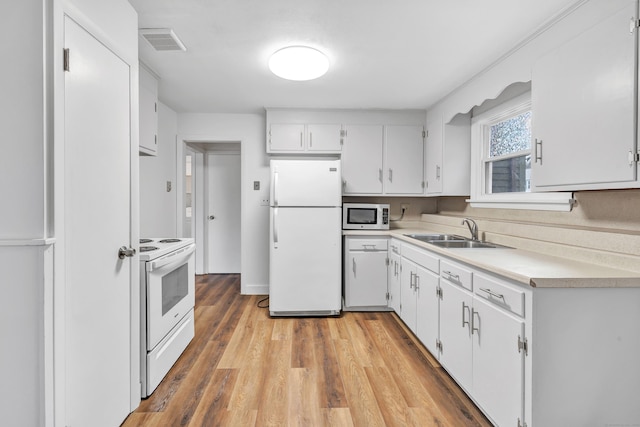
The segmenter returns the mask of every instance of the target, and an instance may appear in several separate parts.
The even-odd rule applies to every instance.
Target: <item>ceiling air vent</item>
[[[157,51],[186,51],[186,47],[184,45],[172,30],[168,28],[144,28],[139,30],[139,34]]]

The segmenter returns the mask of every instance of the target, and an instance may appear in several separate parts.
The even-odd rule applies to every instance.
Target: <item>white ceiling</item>
[[[259,112],[268,107],[425,109],[489,65],[538,28],[546,21],[577,0],[225,0],[128,0],[139,13],[139,28],[172,28],[187,47],[187,52],[156,52],[140,37],[140,57],[160,78],[159,89],[161,101],[178,112],[219,113],[248,113]],[[286,81],[271,74],[267,67],[269,55],[285,45],[309,45],[325,52],[331,61],[329,73],[315,81],[299,82]]]

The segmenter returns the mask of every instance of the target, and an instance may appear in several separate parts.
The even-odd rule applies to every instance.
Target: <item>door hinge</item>
[[[518,352],[521,353],[524,349],[524,353],[526,357],[528,354],[528,343],[527,338],[522,339],[520,335],[518,335]]]
[[[422,180],[421,185],[424,190],[426,188],[426,184],[425,181],[423,181]]]
[[[388,258],[386,258],[385,261],[386,266],[389,266],[390,264],[390,259]]]
[[[640,28],[640,20],[636,19],[635,17],[631,17],[629,25],[629,30],[630,34],[633,34],[634,33],[636,28]]]
[[[441,300],[443,297],[443,295],[442,288],[438,286],[436,289],[436,296],[440,298]]]
[[[640,162],[640,150],[634,153],[632,150],[629,150],[628,153],[628,157],[629,165],[631,166],[635,163]]]
[[[443,350],[443,346],[441,340],[437,339],[436,339],[436,349],[438,349],[441,353]]]
[[[428,131],[423,130],[422,133],[422,135],[423,139],[427,137],[428,135]]]
[[[70,67],[69,60],[70,52],[69,48],[64,48],[63,51],[63,70],[68,72],[69,70],[70,72]]]
[[[518,418],[517,423],[517,427],[527,427],[527,426],[526,422],[521,422],[520,418]]]
[[[390,299],[390,294],[388,291],[386,294],[386,300],[389,301]]]

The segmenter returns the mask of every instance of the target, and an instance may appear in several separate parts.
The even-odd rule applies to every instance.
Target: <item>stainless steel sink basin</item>
[[[506,248],[508,247],[492,243],[480,241],[466,240],[462,241],[458,240],[459,241],[430,241],[429,243],[439,247],[446,248]]]
[[[425,242],[444,241],[461,241],[468,240],[464,237],[456,235],[444,234],[405,234],[405,236],[418,240]]]

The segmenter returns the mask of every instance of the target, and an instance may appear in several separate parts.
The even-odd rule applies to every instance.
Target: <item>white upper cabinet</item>
[[[592,189],[637,187],[637,142],[635,138],[637,85],[636,75],[637,39],[637,0],[618,1],[624,7],[611,15],[603,18],[599,23],[543,56],[534,65],[532,75],[533,144],[532,167],[532,186],[535,191]]]
[[[424,130],[422,126],[407,126],[387,125],[386,130],[385,157],[386,163],[384,172],[385,172],[384,190],[386,194],[423,194],[423,170],[424,148]]]
[[[427,116],[425,182],[425,191],[426,195],[450,196],[461,195],[466,196],[470,195],[470,161],[471,145],[470,114],[458,114],[449,123],[444,123],[442,115],[439,111],[428,111]]]
[[[158,127],[158,114],[157,110],[158,94],[158,83],[155,77],[142,66],[139,66],[139,152],[144,155],[157,155],[158,139],[157,141]]]
[[[271,123],[268,128],[267,143],[267,152],[272,153],[298,153],[307,152],[330,153],[339,153],[342,149],[342,126],[339,124],[307,124],[285,123]]]
[[[318,152],[339,152],[342,150],[343,140],[342,126],[338,124],[307,124],[308,138],[308,142],[307,146],[309,151]]]
[[[305,125],[301,124],[271,124],[268,131],[267,148],[267,152],[275,152],[279,151],[284,152],[301,152],[305,150]]]
[[[345,127],[346,136],[342,156],[343,190],[343,194],[382,194],[383,186],[383,140],[384,134],[382,125],[350,125]]]

